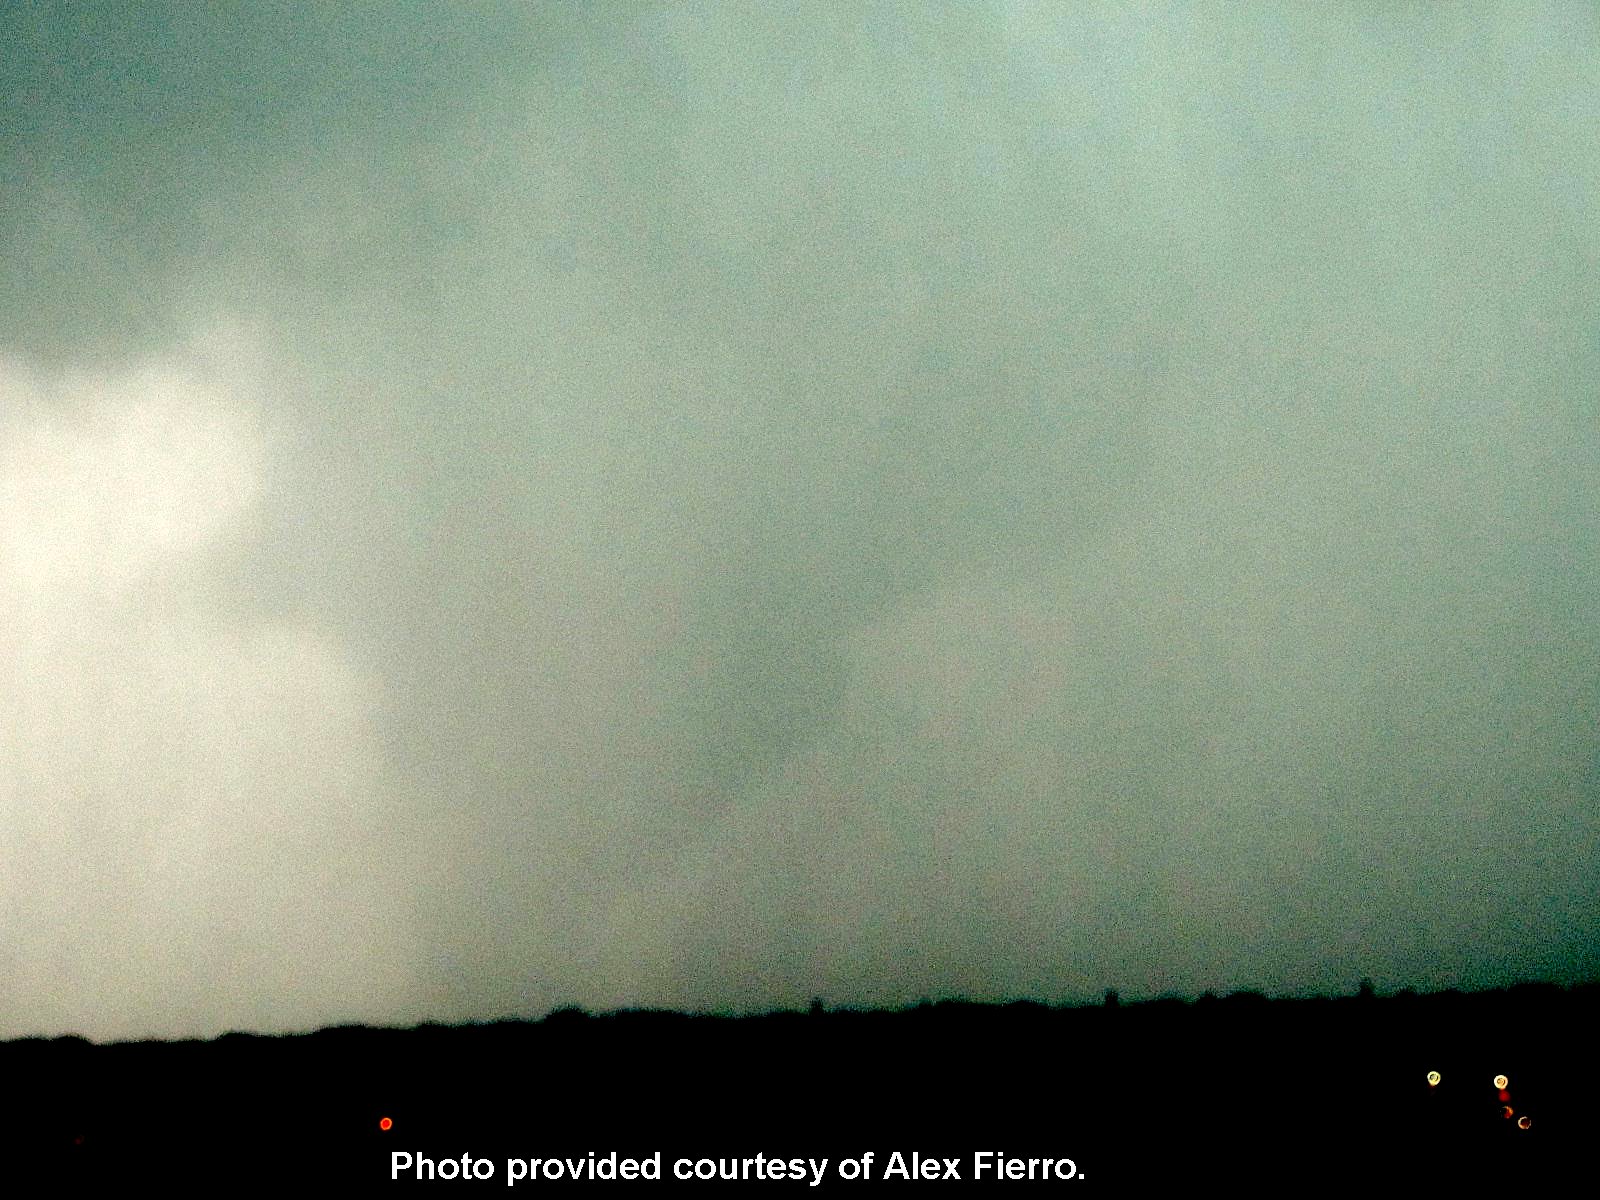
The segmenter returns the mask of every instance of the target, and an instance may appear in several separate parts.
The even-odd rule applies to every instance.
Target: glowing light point
[[[1436,1070],[1432,1070],[1427,1073],[1427,1082],[1430,1087],[1437,1087],[1441,1081],[1441,1074]]]
[[[1514,1111],[1512,1107],[1507,1105],[1502,1108],[1502,1116],[1506,1119],[1510,1119],[1514,1115]]]
[[[1527,1114],[1518,1119],[1517,1124],[1520,1129],[1527,1130],[1531,1128],[1531,1118]]]
[[[393,1125],[393,1120],[386,1116],[380,1119],[379,1126],[380,1130],[385,1131],[389,1131]]]
[[[1510,1100],[1510,1096],[1509,1091],[1505,1089],[1501,1089],[1498,1094],[1498,1099],[1503,1103]]]
[[[1495,1076],[1493,1081],[1494,1085],[1497,1090],[1505,1090],[1508,1086],[1508,1077],[1502,1074]]]

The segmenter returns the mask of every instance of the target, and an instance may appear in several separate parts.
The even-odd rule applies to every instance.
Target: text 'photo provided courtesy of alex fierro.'
[[[402,1150],[391,1154],[391,1179],[486,1181],[500,1176],[508,1187],[531,1181],[661,1181],[664,1177],[683,1182],[760,1182],[790,1180],[813,1188],[832,1180],[847,1182],[896,1181],[938,1181],[1069,1180],[1082,1177],[1072,1159],[1010,1158],[996,1151],[980,1151],[963,1167],[961,1158],[892,1152],[875,1172],[875,1153],[837,1159],[770,1157],[764,1154],[741,1158],[675,1158],[666,1177],[661,1151],[644,1159],[620,1158],[615,1152],[599,1158],[593,1153],[582,1159],[506,1159],[501,1172],[493,1160],[464,1154],[459,1160],[436,1161]]]
[[[806,1012],[739,1018],[686,1018],[673,1014],[563,1015],[537,1025],[477,1027],[477,1045],[453,1043],[465,1030],[442,1031],[445,1042],[473,1060],[529,1064],[539,1085],[474,1078],[450,1091],[448,1062],[436,1060],[393,1075],[379,1107],[376,1088],[358,1137],[345,1133],[340,1177],[393,1187],[438,1187],[445,1181],[528,1189],[608,1187],[700,1189],[742,1184],[773,1188],[836,1189],[902,1183],[1078,1182],[1090,1169],[1083,1149],[1095,1138],[1081,1102],[1067,1098],[1048,1104],[1044,1121],[1010,1066],[974,1060],[973,1050],[1023,1066],[1045,1046],[1040,1028],[1010,1027],[1016,1019],[1049,1018],[1051,1010],[1036,1006],[1010,1012],[993,1006],[935,1005],[893,1014],[826,1009],[819,1005]],[[559,1042],[540,1035],[546,1027],[564,1028]]]
[[[1316,1187],[1538,1189],[1583,1171],[1600,1124],[1600,7],[1590,0],[1322,3],[1275,0],[0,0],[0,1195],[926,1188],[1124,1194]]]

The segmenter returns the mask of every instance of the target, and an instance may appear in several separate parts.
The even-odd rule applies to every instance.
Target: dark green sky
[[[914,4],[14,4],[0,21],[0,1031],[108,1037],[539,1013],[560,1004],[728,1007],[1091,994],[1462,986],[1600,976],[1600,21],[1591,5]]]

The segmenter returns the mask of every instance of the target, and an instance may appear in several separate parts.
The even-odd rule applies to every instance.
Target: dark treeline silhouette
[[[941,1002],[893,1012],[828,1009],[733,1018],[634,1010],[595,1016],[564,1009],[541,1020],[407,1029],[341,1027],[282,1038],[232,1034],[210,1041],[91,1044],[75,1037],[0,1042],[5,1173],[62,1185],[152,1183],[164,1191],[260,1182],[332,1184],[342,1195],[419,1184],[390,1180],[392,1150],[458,1161],[463,1153],[495,1160],[494,1180],[419,1185],[505,1189],[504,1160],[618,1153],[626,1157],[842,1156],[874,1152],[879,1172],[895,1150],[958,1159],[966,1181],[975,1150],[1073,1160],[1089,1188],[1316,1180],[1373,1185],[1398,1175],[1417,1181],[1560,1178],[1595,1137],[1599,987],[1522,986],[1503,991],[1378,997],[1369,986],[1350,998],[1274,1000],[1252,993],[1135,1003],[1114,996],[1081,1008]],[[518,1186],[658,1189],[672,1182],[608,1184],[535,1181]],[[767,1181],[761,1188],[803,1187],[796,1181]],[[859,1187],[828,1176],[826,1188]],[[1492,1082],[1505,1074],[1507,1100]]]

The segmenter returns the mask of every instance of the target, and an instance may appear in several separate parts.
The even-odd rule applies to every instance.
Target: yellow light
[[[1517,1124],[1520,1129],[1526,1130],[1531,1128],[1531,1118],[1527,1114],[1518,1119]]]
[[[1503,1090],[1507,1088],[1509,1082],[1507,1076],[1502,1074],[1495,1076],[1493,1081],[1494,1085],[1497,1090]]]
[[[1437,1087],[1441,1081],[1441,1075],[1436,1069],[1428,1072],[1427,1077],[1427,1081],[1430,1087]]]

